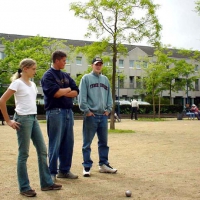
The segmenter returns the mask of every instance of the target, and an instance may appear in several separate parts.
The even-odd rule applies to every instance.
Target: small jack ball
[[[130,190],[127,190],[125,193],[126,197],[131,197],[131,193],[132,194]]]

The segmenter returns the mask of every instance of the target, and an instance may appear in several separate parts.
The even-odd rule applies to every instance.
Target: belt
[[[38,114],[33,114],[23,115],[19,115],[17,112],[16,115],[21,116],[36,116]]]

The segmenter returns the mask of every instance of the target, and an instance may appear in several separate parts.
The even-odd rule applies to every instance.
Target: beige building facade
[[[139,80],[145,75],[142,69],[142,65],[148,67],[148,65],[145,61],[141,63],[141,57],[149,57],[153,59],[154,52],[154,48],[148,46],[130,45],[126,45],[129,54],[125,57],[119,57],[117,61],[118,73],[122,73],[126,76],[123,81],[119,81],[119,91],[118,88],[118,79],[116,85],[116,98],[118,98],[118,91],[120,99],[131,100],[129,99],[135,98],[143,100],[144,96],[140,95],[138,91],[141,85]],[[185,105],[187,97],[189,100],[190,104],[194,103],[198,105],[200,104],[200,93],[199,78],[194,83],[195,90],[186,92],[187,88],[186,87],[184,91],[172,92],[172,104],[178,104]],[[82,55],[80,54],[75,56],[72,60],[67,60],[66,71],[73,77],[75,77],[87,70],[87,68],[92,64],[87,62],[87,59]],[[0,38],[3,37],[7,39],[12,41],[16,39],[24,38],[29,36],[0,33]],[[92,42],[87,41],[71,40],[67,40],[67,44],[70,44],[76,46],[82,46],[86,44],[91,44]],[[0,59],[4,59],[4,47],[0,42]],[[187,58],[182,57],[174,52],[173,57],[177,59],[184,59],[190,62]],[[169,98],[169,91],[164,91],[162,94],[163,97]],[[197,63],[195,63],[196,67],[196,74],[200,69],[200,65]],[[42,89],[38,87],[40,95],[42,95]]]

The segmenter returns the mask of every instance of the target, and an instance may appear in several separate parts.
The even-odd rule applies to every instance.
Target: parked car
[[[138,104],[141,105],[152,105],[150,103],[143,101],[138,101]]]
[[[119,100],[119,104],[122,105],[131,105],[131,102],[127,100]],[[115,104],[118,105],[118,100],[115,100]]]

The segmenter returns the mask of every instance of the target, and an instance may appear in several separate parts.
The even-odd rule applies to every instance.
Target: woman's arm
[[[0,105],[1,111],[5,120],[8,125],[14,129],[19,129],[19,127],[20,123],[13,121],[15,120],[10,120],[10,118],[7,111],[7,107],[6,104],[7,102],[15,92],[14,90],[8,89],[7,89],[5,93],[4,93],[0,99]]]

